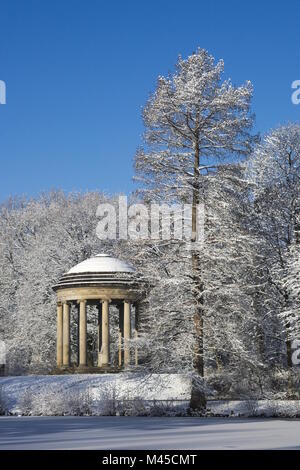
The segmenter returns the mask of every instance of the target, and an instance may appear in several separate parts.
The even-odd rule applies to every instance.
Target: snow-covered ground
[[[155,405],[152,416],[185,414],[189,406],[191,391],[191,381],[186,377],[179,374],[153,374],[149,375],[133,373],[124,373],[120,374],[82,374],[35,376],[0,377],[0,409],[5,409],[6,414],[45,415],[45,416],[56,415],[142,415]],[[242,417],[252,416],[288,418],[300,418],[300,400],[276,400],[207,400],[207,416]]]
[[[239,418],[192,418],[92,417],[0,417],[0,449],[183,449],[300,449],[300,420],[243,419]]]
[[[178,374],[151,374],[124,373],[120,374],[96,374],[40,375],[9,377],[1,377],[0,381],[1,393],[5,398],[7,410],[11,413],[17,414],[22,412],[22,402],[26,396],[26,403],[30,397],[37,398],[40,394],[41,400],[46,400],[48,396],[58,397],[64,394],[68,397],[72,397],[81,392],[88,392],[91,402],[93,410],[96,414],[102,402],[113,397],[116,400],[134,400],[136,399],[145,401],[158,400],[168,401],[175,400],[178,404],[182,403],[187,407],[189,403],[191,388],[190,380],[185,376]]]
[[[232,416],[239,417],[248,416],[275,417],[300,418],[300,400],[283,400],[267,399],[257,400],[251,399],[253,400],[207,400],[207,411],[214,416]]]

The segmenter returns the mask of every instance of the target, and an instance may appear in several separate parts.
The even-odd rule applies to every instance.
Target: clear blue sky
[[[291,82],[300,78],[300,57],[299,36],[300,0],[276,2],[265,0],[244,2],[236,0],[180,0],[106,1],[96,0],[0,0],[0,79],[7,83],[7,105],[0,105],[0,150],[1,170],[0,201],[14,194],[35,195],[42,191],[57,188],[76,190],[98,189],[110,192],[129,192],[132,188],[132,160],[142,132],[141,109],[150,91],[154,89],[157,76],[171,70],[180,53],[184,56],[191,54],[198,46],[208,49],[217,59],[224,58],[226,76],[230,76],[236,85],[249,79],[253,82],[255,94],[252,108],[257,115],[256,128],[262,132],[281,123],[300,119],[300,107],[291,104]]]

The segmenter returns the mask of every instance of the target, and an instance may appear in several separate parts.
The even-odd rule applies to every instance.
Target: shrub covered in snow
[[[70,415],[75,416],[92,415],[91,404],[91,397],[88,389],[83,391],[77,390],[72,390],[60,391],[57,389],[49,387],[51,388],[41,390],[36,394],[32,394],[31,390],[26,390],[20,400],[20,411],[22,415],[47,416]]]
[[[143,374],[126,373],[122,374],[76,374],[52,376],[25,376],[0,378],[2,385],[3,393],[8,398],[7,409],[12,414],[35,415],[103,415],[110,416],[121,415],[136,416],[149,414],[152,405],[158,406],[158,400],[162,403],[174,402],[174,407],[187,408],[189,401],[191,387],[187,377],[176,374]]]

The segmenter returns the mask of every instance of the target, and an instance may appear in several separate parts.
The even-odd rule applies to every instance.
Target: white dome
[[[109,273],[114,272],[124,272],[122,273],[131,272],[135,272],[135,268],[126,262],[110,256],[106,254],[97,254],[96,256],[83,261],[70,269],[67,274],[88,273],[98,273],[105,272]]]

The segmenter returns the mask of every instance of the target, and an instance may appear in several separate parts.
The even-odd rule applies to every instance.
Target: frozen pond
[[[129,417],[0,417],[0,449],[169,449],[300,449],[300,420],[269,419],[213,418],[181,418]]]

